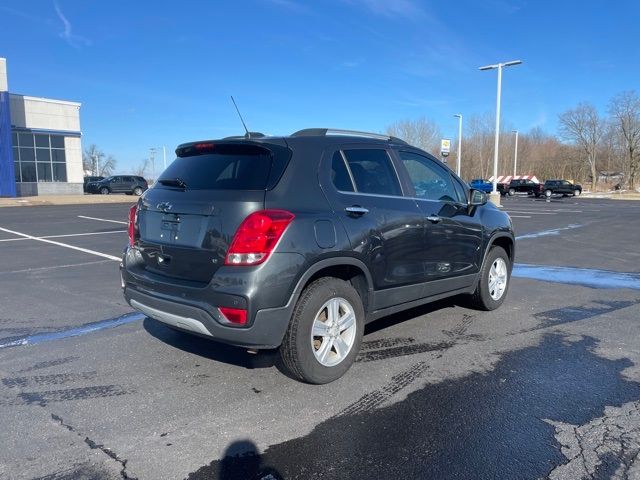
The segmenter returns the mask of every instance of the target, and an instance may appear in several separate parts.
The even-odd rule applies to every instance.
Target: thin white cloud
[[[310,11],[308,6],[296,1],[292,0],[266,0],[267,2],[272,4],[278,7],[294,12],[299,13],[307,13]]]
[[[377,15],[392,17],[415,18],[424,17],[426,14],[420,5],[414,0],[344,0],[346,3],[357,6],[361,6],[367,9]]]
[[[59,33],[59,36],[67,42],[71,46],[75,48],[79,48],[83,46],[91,46],[91,41],[86,38],[72,33],[72,25],[65,16],[59,6],[57,2],[54,0],[54,7],[57,15],[62,22],[64,27],[63,31]]]

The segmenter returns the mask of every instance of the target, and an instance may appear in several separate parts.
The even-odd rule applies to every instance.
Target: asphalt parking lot
[[[502,200],[518,234],[516,267],[506,303],[496,312],[469,311],[460,299],[437,303],[370,323],[357,362],[343,378],[326,386],[303,385],[282,375],[271,354],[254,355],[171,330],[132,311],[123,300],[119,287],[118,258],[126,242],[126,204],[0,208],[0,479],[190,479],[497,478],[640,478],[640,247],[640,202],[561,197],[550,201],[516,197]]]

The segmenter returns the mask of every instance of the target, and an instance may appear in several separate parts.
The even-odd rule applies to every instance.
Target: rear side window
[[[344,160],[340,152],[335,152],[332,161],[331,174],[332,182],[338,191],[353,192],[354,188]]]
[[[402,196],[401,188],[390,158],[386,151],[382,149],[357,149],[355,150],[344,150],[344,154],[356,186],[357,192],[362,193],[383,195]]]
[[[272,156],[270,150],[254,145],[232,145],[218,144],[209,149],[206,154],[178,157],[162,174],[158,180],[161,187],[163,181],[167,181],[167,186],[177,179],[185,183],[188,190],[265,190],[272,165]]]

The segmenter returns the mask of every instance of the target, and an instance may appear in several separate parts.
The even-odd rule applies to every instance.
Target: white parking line
[[[521,215],[508,215],[512,218],[532,218],[531,216]]]
[[[121,224],[128,225],[128,222],[124,221],[120,221],[108,219],[104,219],[100,218],[78,215],[78,218],[88,219],[93,220]]]
[[[528,214],[533,215],[557,215],[557,213],[551,212],[546,212],[528,211],[524,211],[508,210],[504,210],[510,213]]]
[[[25,273],[45,271],[64,268],[68,268],[82,266],[101,264],[111,262],[108,260],[96,260],[98,261],[87,262],[72,264],[68,264],[56,266],[31,268],[18,270],[8,271],[0,271],[0,275],[8,274]]]
[[[0,231],[1,231],[29,239],[59,246],[86,253],[94,255],[116,261],[120,261],[121,258],[103,253],[67,244],[33,236],[0,227]]]
[[[74,234],[52,235],[48,236],[36,237],[38,239],[46,239],[55,238],[72,237],[81,236],[98,235],[118,233],[126,233],[126,230],[115,230],[113,231],[98,232],[80,233]],[[23,241],[30,240],[30,238],[19,237],[21,238],[0,239],[0,242],[4,242]]]

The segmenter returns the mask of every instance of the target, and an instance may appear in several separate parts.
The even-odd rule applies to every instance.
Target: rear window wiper
[[[187,184],[181,179],[177,177],[176,178],[170,179],[162,179],[158,180],[159,183],[163,185],[170,186],[179,187],[177,188],[187,189]]]

